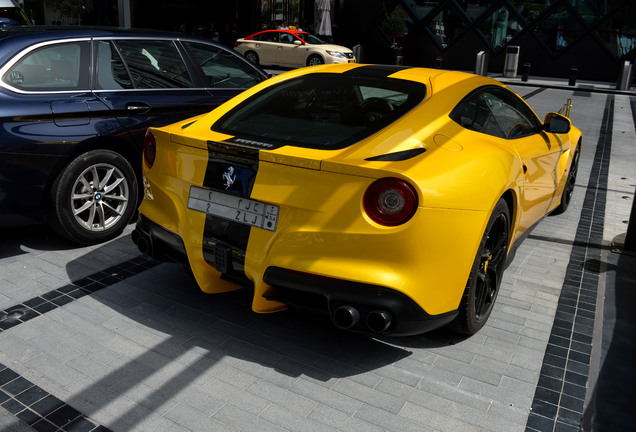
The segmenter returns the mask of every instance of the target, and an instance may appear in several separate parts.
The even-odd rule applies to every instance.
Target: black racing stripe
[[[233,143],[208,142],[208,163],[203,183],[203,187],[215,190],[220,192],[250,198],[259,166],[259,149]],[[205,221],[202,246],[204,259],[222,273],[226,273],[243,281],[247,280],[243,267],[248,240],[251,230],[251,226],[208,214]]]
[[[555,318],[526,427],[526,432],[563,431],[578,431],[583,418],[583,411],[589,374],[599,275],[597,269],[585,264],[592,261],[600,262],[601,258],[607,185],[612,139],[614,96],[609,94],[606,101],[598,143],[587,187],[582,211],[559,300]]]
[[[108,432],[111,430],[100,425],[87,416],[31,382],[4,365],[0,363],[0,405],[33,429],[39,431],[77,431]],[[0,333],[1,333],[62,306],[152,268],[159,263],[147,257],[143,256],[110,267],[64,286],[53,290],[6,309],[0,311]]]
[[[342,73],[342,75],[349,76],[361,77],[366,78],[385,78],[399,71],[412,68],[413,67],[408,66],[386,65],[366,65],[364,66],[358,67]]]

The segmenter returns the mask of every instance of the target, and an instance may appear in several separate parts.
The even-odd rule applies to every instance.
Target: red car
[[[291,30],[265,30],[237,40],[235,44],[234,49],[255,64],[272,65],[290,67],[298,67],[337,63],[355,63],[356,59],[352,51],[346,47],[330,44],[307,32]]]

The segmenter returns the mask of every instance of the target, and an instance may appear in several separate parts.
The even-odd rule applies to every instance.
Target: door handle
[[[144,104],[128,104],[130,105],[126,105],[126,110],[130,112],[143,113],[144,113],[150,110],[152,108],[148,105]]]

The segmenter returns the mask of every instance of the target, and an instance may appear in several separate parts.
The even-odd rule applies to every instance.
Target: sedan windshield
[[[212,125],[212,130],[237,137],[280,146],[285,145],[321,149],[338,149],[346,147],[371,135],[398,119],[423,100],[426,93],[426,85],[416,82],[386,78],[372,78],[351,74],[314,73],[295,78],[267,88],[248,99],[229,112]]]

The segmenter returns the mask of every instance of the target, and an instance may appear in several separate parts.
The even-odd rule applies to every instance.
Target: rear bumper
[[[395,290],[376,285],[323,277],[289,270],[278,267],[269,267],[264,274],[264,280],[270,287],[263,295],[269,300],[274,300],[287,304],[328,313],[336,327],[358,332],[389,334],[399,336],[420,334],[448,324],[457,316],[457,310],[437,315],[431,315],[424,311],[417,303],[407,296]],[[390,322],[379,325],[377,319],[381,316],[388,317]],[[339,313],[346,311],[345,323],[340,319]],[[352,314],[357,317],[349,321]]]
[[[356,332],[398,335],[403,336],[423,333],[448,324],[456,317],[457,311],[434,315],[427,314],[414,300],[399,292],[382,286],[325,277],[289,270],[279,267],[270,266],[264,273],[263,280],[267,285],[263,297],[269,300],[329,314],[336,327]],[[189,266],[185,245],[181,237],[167,230],[140,214],[136,227],[132,234],[132,239],[141,251],[157,260],[177,262]],[[241,285],[245,285],[244,281],[230,273],[224,273],[225,279],[233,280]],[[242,263],[233,263],[232,268],[238,267]],[[214,267],[214,263],[206,259],[210,265]]]
[[[152,258],[161,261],[177,262],[187,266],[188,260],[186,250],[183,241],[181,237],[163,228],[141,214],[139,214],[137,224],[131,235],[133,241],[137,246],[141,252],[148,255]]]

